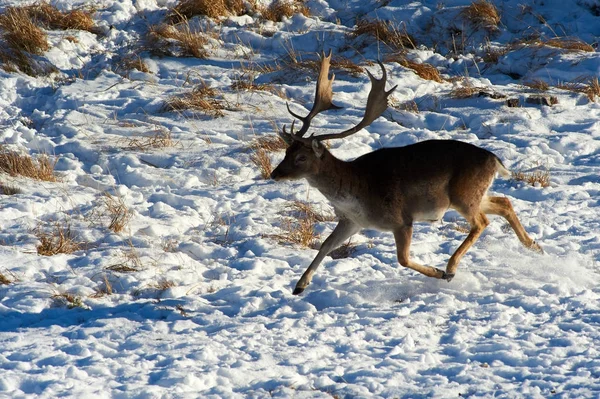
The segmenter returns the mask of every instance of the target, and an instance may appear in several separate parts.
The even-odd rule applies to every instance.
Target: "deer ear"
[[[313,139],[311,143],[312,144],[312,148],[317,158],[321,158],[323,154],[325,148],[321,143],[321,142],[315,139]]]

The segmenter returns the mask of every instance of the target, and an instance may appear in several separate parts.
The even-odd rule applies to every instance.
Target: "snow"
[[[460,396],[518,398],[599,398],[600,391],[600,105],[581,94],[553,88],[547,92],[559,100],[553,107],[525,103],[534,90],[520,84],[537,78],[553,84],[600,75],[600,54],[523,46],[500,57],[497,64],[482,63],[483,41],[456,17],[469,1],[307,1],[312,17],[295,16],[278,23],[262,23],[249,16],[224,19],[208,59],[157,57],[138,49],[148,24],[160,22],[176,1],[105,0],[98,5],[95,20],[105,35],[76,31],[50,33],[46,59],[60,70],[53,76],[36,78],[0,70],[0,141],[8,148],[33,155],[45,153],[55,157],[59,182],[43,182],[0,174],[0,183],[18,187],[21,193],[0,197],[0,272],[14,282],[0,286],[0,397],[195,398],[352,398],[359,397],[444,398]],[[378,148],[405,145],[433,138],[465,140],[495,152],[512,171],[549,170],[550,187],[531,186],[514,180],[497,179],[491,191],[509,198],[528,233],[544,248],[545,254],[529,252],[497,217],[465,256],[452,283],[434,280],[398,266],[392,234],[365,229],[351,240],[357,246],[351,258],[326,259],[303,295],[294,297],[291,290],[317,251],[273,239],[282,229],[282,213],[291,200],[306,200],[327,214],[332,212],[324,197],[304,181],[276,182],[262,179],[250,159],[250,143],[291,122],[285,103],[301,115],[310,107],[314,90],[313,72],[263,73],[257,83],[279,82],[287,100],[267,92],[246,92],[230,88],[242,65],[273,65],[292,51],[309,60],[324,48],[360,63],[375,60],[390,50],[370,39],[347,37],[358,17],[394,19],[422,44],[408,56],[437,66],[446,78],[468,77],[472,85],[520,99],[521,108],[508,108],[505,101],[482,96],[456,100],[447,95],[462,82],[431,83],[395,63],[385,63],[396,102],[415,101],[419,114],[392,108],[366,129],[346,139],[331,141],[331,151],[341,159],[351,159]],[[536,32],[541,39],[573,35],[591,44],[600,41],[600,18],[595,0],[563,1],[496,0],[503,22],[489,44],[496,48]],[[359,122],[369,89],[368,78],[336,71],[334,101],[345,109],[320,113],[313,122],[313,130],[327,134],[341,131]],[[443,267],[464,236],[459,215],[450,211],[439,225],[416,224],[410,253],[417,262]],[[228,106],[222,119],[191,112],[164,112],[163,103],[170,96],[185,93],[202,81],[222,91]],[[38,256],[36,231],[67,223],[83,247],[70,255]],[[104,193],[120,198],[133,215],[122,233],[109,231]],[[169,131],[175,145],[163,148],[131,149],[130,140]],[[123,73],[117,63],[132,51],[143,59],[151,71]],[[465,29],[465,53],[450,55],[448,28]],[[335,221],[316,225],[322,240],[335,228]],[[77,8],[86,2],[71,0],[60,2],[60,9]],[[18,0],[2,0],[0,7],[22,4]],[[78,298],[76,303],[61,300],[63,293]],[[274,165],[284,157],[281,152],[271,155]],[[190,23],[206,26],[198,17]]]

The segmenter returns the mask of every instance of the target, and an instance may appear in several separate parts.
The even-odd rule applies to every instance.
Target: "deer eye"
[[[295,160],[296,163],[304,163],[308,160],[307,159],[306,155],[301,154],[297,156]]]

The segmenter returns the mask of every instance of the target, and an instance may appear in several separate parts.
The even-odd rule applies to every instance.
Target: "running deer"
[[[431,140],[401,147],[380,149],[359,157],[352,161],[343,161],[332,155],[323,144],[324,140],[344,138],[366,127],[381,115],[388,107],[387,100],[396,87],[386,91],[386,71],[381,61],[382,79],[377,79],[367,70],[371,85],[363,118],[356,126],[337,134],[312,135],[305,137],[313,118],[320,112],[340,108],[332,103],[332,85],[335,75],[329,76],[331,53],[322,56],[314,103],[307,116],[302,117],[288,109],[291,115],[302,122],[301,128],[294,133],[294,120],[288,133],[285,127],[280,135],[288,145],[284,159],[271,174],[271,179],[278,180],[306,178],[310,185],[318,189],[332,204],[340,222],[323,243],[314,259],[296,285],[293,294],[297,295],[304,291],[325,256],[364,227],[393,232],[397,248],[397,256],[400,264],[430,277],[451,281],[464,254],[475,242],[489,223],[486,214],[500,215],[506,219],[523,245],[528,248],[541,252],[541,248],[527,233],[518,219],[508,198],[489,196],[487,192],[497,173],[507,178],[511,174],[496,155],[484,149],[468,143],[452,140]],[[440,220],[449,208],[456,209],[470,224],[470,233],[450,258],[445,270],[420,264],[410,259],[409,250],[414,222],[432,222]]]

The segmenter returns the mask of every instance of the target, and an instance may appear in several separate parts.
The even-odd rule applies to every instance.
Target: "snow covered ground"
[[[21,189],[17,195],[0,195],[0,273],[12,282],[0,286],[0,397],[155,398],[331,398],[445,398],[454,397],[599,398],[600,388],[600,105],[583,94],[552,87],[542,95],[555,96],[559,103],[550,106],[526,103],[527,96],[540,93],[522,83],[541,80],[553,85],[600,76],[600,54],[531,44],[514,47],[491,64],[481,60],[487,48],[500,49],[520,38],[577,37],[596,47],[600,38],[600,4],[595,0],[494,0],[503,18],[497,32],[489,37],[460,18],[468,0],[416,1],[308,0],[311,16],[296,15],[276,24],[248,16],[226,18],[216,27],[207,59],[154,56],[140,46],[148,26],[162,22],[175,0],[102,0],[93,15],[102,35],[81,31],[50,31],[50,49],[42,57],[60,70],[56,75],[39,77],[0,71],[0,140],[7,149],[55,156],[59,182],[43,182],[1,174],[0,183]],[[414,36],[419,48],[408,51],[408,58],[436,66],[446,80],[440,83],[423,79],[396,62],[386,62],[390,86],[398,84],[394,103],[415,102],[418,114],[392,107],[367,129],[345,140],[331,140],[331,152],[348,160],[377,148],[403,145],[434,138],[463,140],[494,151],[513,172],[549,171],[549,187],[498,178],[491,191],[510,198],[527,231],[546,251],[540,255],[524,249],[502,220],[496,218],[464,258],[452,283],[430,279],[398,266],[392,234],[365,230],[351,240],[356,247],[350,258],[326,259],[303,296],[292,296],[292,288],[317,251],[281,242],[272,236],[282,232],[286,207],[294,200],[307,201],[327,214],[332,212],[324,198],[304,181],[278,182],[263,179],[251,159],[251,143],[292,122],[283,98],[267,91],[248,91],[231,88],[244,66],[275,65],[291,53],[308,60],[327,49],[361,64],[391,55],[390,49],[370,38],[349,36],[358,18],[391,20]],[[321,113],[312,123],[316,131],[334,134],[359,122],[369,88],[367,76],[336,70],[335,101],[345,109]],[[440,225],[416,224],[411,254],[417,261],[442,267],[465,236],[459,215],[449,212]],[[280,73],[263,69],[256,82],[275,84],[296,112],[306,113],[312,101],[315,73],[302,70]],[[164,101],[187,92],[202,83],[220,90],[227,104],[223,118],[188,111],[164,112]],[[39,231],[50,231],[66,225],[83,246],[72,254],[38,255]],[[124,203],[133,215],[121,234],[108,230],[107,193]],[[507,96],[500,99],[478,95],[460,99],[450,94],[465,83]],[[119,63],[131,52],[140,56],[150,71],[123,71]],[[173,143],[168,147],[135,146],[149,137],[169,133]],[[317,223],[321,240],[334,228],[335,221]],[[65,11],[87,3],[80,0],[54,2]],[[521,107],[507,107],[506,98],[519,98]],[[0,7],[23,4],[18,0],[1,0]],[[271,154],[274,165],[284,157],[281,151]],[[210,26],[196,16],[189,25]],[[377,66],[365,66],[378,75]]]

